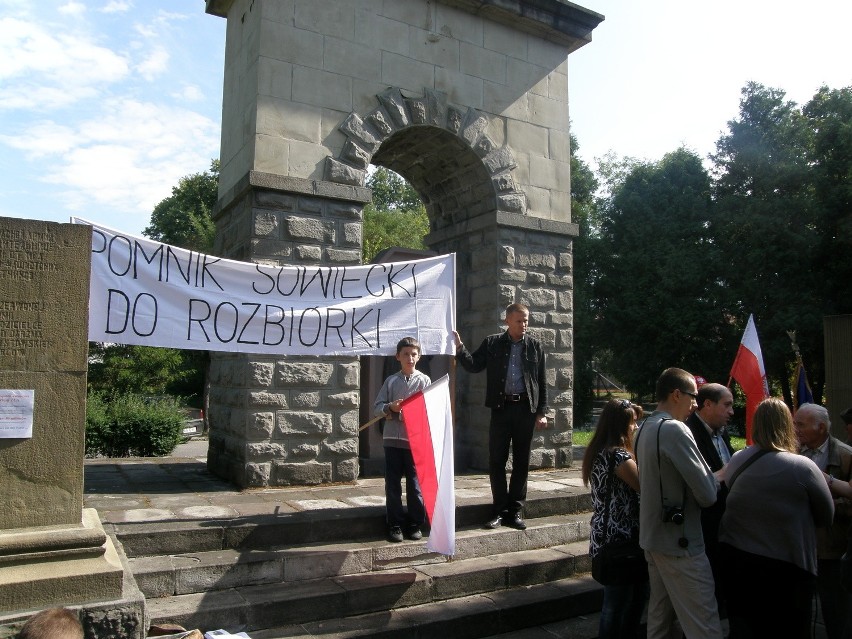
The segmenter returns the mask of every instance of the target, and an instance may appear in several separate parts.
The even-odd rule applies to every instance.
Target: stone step
[[[322,544],[383,539],[386,533],[385,522],[385,509],[383,505],[316,509],[307,504],[305,510],[219,519],[195,519],[156,521],[141,523],[109,523],[103,526],[120,540],[128,557],[174,555],[231,549],[238,550],[292,547],[308,544]],[[591,509],[591,497],[586,487],[556,485],[548,492],[530,496],[525,507],[525,518],[530,519],[585,512]],[[465,503],[464,496],[457,491],[456,521],[457,529],[482,525],[491,515],[491,505],[482,502],[481,497]]]
[[[560,609],[550,611],[549,620],[563,619],[582,613],[573,611],[572,594],[579,590],[586,594],[582,611],[600,610],[599,587],[585,575],[590,569],[587,541],[583,540],[557,546],[427,564],[299,581],[240,586],[226,589],[149,599],[148,610],[152,624],[175,623],[187,628],[246,630],[256,639],[256,630],[292,625],[305,626],[318,622],[333,624],[359,623],[349,618],[373,614],[368,623],[399,614],[400,610],[442,602],[441,623],[445,622],[449,612],[457,610],[465,625],[479,626],[469,616],[478,617],[483,607],[492,608],[497,600],[515,601],[499,615],[513,621],[507,626],[487,625],[477,629],[478,634],[449,636],[482,636],[524,626],[537,618],[526,614],[548,602]],[[428,613],[414,625],[430,623]],[[424,636],[438,636],[430,630]]]
[[[586,513],[527,519],[528,527],[525,532],[505,527],[495,530],[486,530],[479,527],[456,531],[456,556],[451,559],[426,550],[425,541],[392,543],[382,540],[305,545],[265,550],[230,549],[130,558],[129,565],[142,592],[149,598],[222,590],[241,586],[292,582],[380,571],[431,564],[449,563],[456,564],[463,560],[558,546],[589,539],[589,517]]]
[[[529,586],[521,586],[444,601],[437,601],[384,611],[278,627],[250,632],[252,639],[351,639],[356,637],[366,639],[397,639],[401,637],[455,639],[468,639],[501,636],[517,630],[514,639],[531,639],[535,638],[592,639],[597,637],[597,620],[602,601],[603,589],[588,574]],[[547,629],[531,630],[548,624]]]

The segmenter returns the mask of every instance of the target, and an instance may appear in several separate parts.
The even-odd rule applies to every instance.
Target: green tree
[[[822,307],[819,281],[822,276],[813,267],[819,241],[813,196],[812,173],[807,154],[811,138],[807,121],[795,103],[785,100],[785,92],[752,82],[743,87],[738,117],[728,123],[728,131],[719,138],[714,159],[716,176],[715,193],[718,214],[712,230],[714,239],[723,254],[719,274],[726,287],[735,297],[731,312],[738,330],[742,331],[749,315],[753,313],[760,339],[767,375],[780,383],[785,397],[790,400],[788,366],[793,357],[786,331],[794,329],[814,383],[815,397],[820,394],[823,382],[822,347]]]
[[[90,343],[88,383],[90,391],[182,396],[194,404],[200,403],[204,392],[204,381],[210,355],[205,351],[191,350],[183,351],[174,349],[115,344]],[[180,179],[178,185],[172,188],[172,195],[161,201],[153,210],[150,222],[142,233],[149,238],[186,249],[206,253],[212,252],[215,226],[211,216],[218,197],[219,160],[212,160],[210,171],[187,176]]]
[[[598,347],[595,329],[596,307],[593,291],[600,272],[596,258],[599,252],[600,236],[600,223],[595,198],[599,183],[593,171],[578,155],[579,145],[572,134],[570,141],[571,149],[571,207],[572,221],[578,225],[579,233],[573,244],[574,284],[574,415],[578,422],[585,421],[591,415],[594,385],[593,361]]]
[[[852,279],[852,260],[848,259],[852,252],[852,86],[833,90],[823,85],[803,109],[811,136],[808,152],[810,179],[813,188],[816,222],[815,227],[819,243],[814,259],[814,270],[821,275],[822,293],[821,297],[825,304],[824,313],[828,315],[852,313],[852,298],[849,294],[849,283]]]
[[[424,206],[418,194],[402,177],[380,166],[368,178],[367,185],[373,192],[373,201],[364,207],[362,259],[366,263],[372,261],[379,252],[393,246],[417,249],[426,249],[423,239],[429,231],[429,220]]]
[[[150,224],[142,233],[152,239],[202,253],[212,253],[215,233],[215,225],[212,218],[212,213],[217,202],[218,194],[219,160],[213,160],[209,171],[186,176],[180,179],[178,185],[172,188],[172,195],[159,202],[152,212]]]
[[[604,200],[598,264],[601,272],[595,290],[601,344],[611,352],[611,371],[636,394],[646,396],[652,393],[656,379],[664,368],[675,365],[713,379],[721,379],[724,367],[729,364],[727,353],[720,352],[719,343],[729,333],[724,292],[717,275],[719,255],[708,234],[711,215],[710,178],[701,161],[693,152],[682,148],[664,156],[660,162],[630,162],[618,164],[625,170],[612,171],[611,196]]]

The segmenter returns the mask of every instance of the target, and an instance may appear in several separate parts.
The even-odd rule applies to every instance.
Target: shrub
[[[165,456],[171,453],[182,438],[183,413],[176,398],[170,397],[152,398],[130,393],[112,394],[91,393],[88,397],[87,406],[85,453],[87,457]]]

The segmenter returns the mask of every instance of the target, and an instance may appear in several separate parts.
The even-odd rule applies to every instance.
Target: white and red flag
[[[431,530],[427,542],[427,550],[449,556],[454,555],[455,547],[454,450],[452,420],[449,391],[449,376],[445,375],[424,389],[412,395],[403,401],[401,408]]]
[[[769,397],[769,393],[761,350],[755,325],[752,314],[750,316],[729,376],[738,382],[746,396],[746,439],[748,444],[752,444],[752,422],[754,413],[758,404],[764,399]]]

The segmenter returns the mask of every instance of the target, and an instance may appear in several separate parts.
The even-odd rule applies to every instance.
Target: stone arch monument
[[[572,240],[578,228],[571,223],[567,81],[567,55],[588,42],[603,16],[562,0],[207,0],[207,12],[227,19],[219,204],[217,208],[217,253],[235,259],[267,263],[351,265],[360,263],[362,208],[371,198],[365,184],[369,163],[388,167],[406,178],[425,202],[431,225],[426,244],[438,253],[457,253],[457,328],[470,345],[498,330],[502,309],[512,301],[528,304],[535,333],[546,343],[552,426],[534,439],[532,465],[541,468],[571,465],[572,381]],[[214,354],[211,367],[209,468],[242,487],[353,481],[358,476],[358,409],[361,398],[358,358],[279,357]],[[483,405],[485,378],[459,373],[456,386],[457,468],[487,468],[487,413]]]

